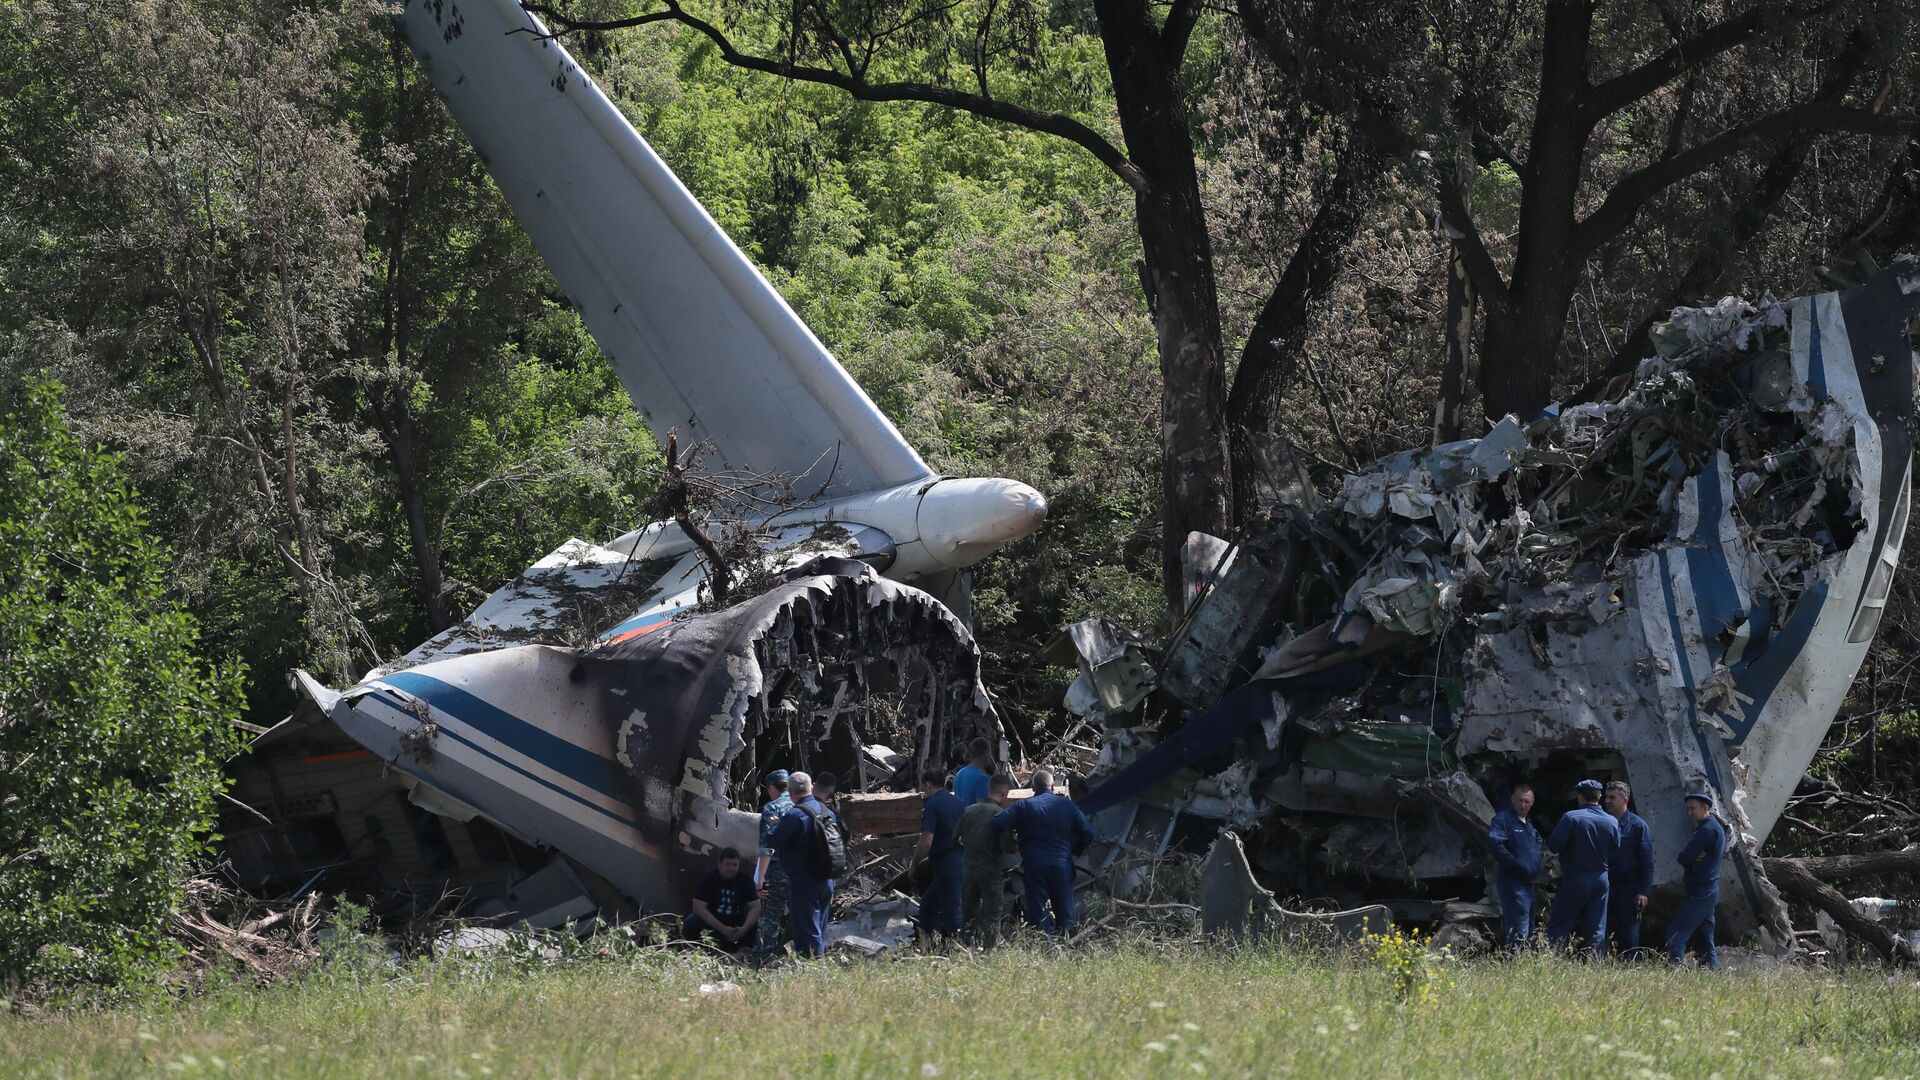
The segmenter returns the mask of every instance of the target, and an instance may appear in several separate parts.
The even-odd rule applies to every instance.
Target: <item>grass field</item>
[[[1266,949],[1221,953],[1184,946],[1120,944],[1066,953],[1028,943],[983,956],[813,963],[754,973],[700,958],[653,952],[540,966],[499,961],[407,965],[346,964],[265,990],[231,985],[182,1001],[0,1019],[0,1076],[36,1076],[832,1077],[1491,1076],[1554,1078],[1577,1075],[1709,1077],[1908,1076],[1920,1074],[1920,987],[1908,976],[1782,970],[1722,974],[1651,967],[1579,964],[1551,958],[1442,964],[1430,1002],[1399,1005],[1389,969],[1365,957]],[[740,988],[703,996],[701,986],[724,978]]]

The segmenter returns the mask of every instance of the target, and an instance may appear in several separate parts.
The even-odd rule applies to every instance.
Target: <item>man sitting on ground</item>
[[[689,939],[699,940],[703,933],[711,935],[718,947],[730,953],[754,939],[762,907],[757,889],[750,875],[742,873],[742,857],[735,848],[727,847],[719,852],[715,866],[702,876],[695,887],[691,913],[684,919],[683,930]]]

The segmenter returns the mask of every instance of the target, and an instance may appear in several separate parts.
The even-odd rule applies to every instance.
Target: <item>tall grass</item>
[[[1359,953],[1309,953],[1273,947],[1226,952],[1137,940],[1068,951],[1029,939],[989,954],[796,964],[754,973],[711,958],[638,949],[545,962],[526,956],[389,965],[362,955],[277,987],[229,984],[180,1002],[157,1000],[96,1011],[0,1018],[0,1076],[238,1075],[304,1077],[423,1076],[479,1077],[878,1076],[904,1077],[1419,1076],[1563,1077],[1581,1073],[1689,1078],[1913,1075],[1920,1071],[1920,993],[1910,976],[1794,970],[1712,973],[1651,966],[1585,965],[1549,957],[1450,964],[1440,995],[1403,1004],[1393,969]],[[726,979],[739,988],[701,991]]]

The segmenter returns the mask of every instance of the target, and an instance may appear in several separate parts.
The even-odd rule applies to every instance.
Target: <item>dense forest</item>
[[[1790,295],[1845,282],[1920,240],[1920,28],[1911,4],[1879,0],[1786,3],[1520,0],[1357,4],[1103,0],[778,4],[749,0],[579,3],[538,9],[632,121],[937,470],[1028,481],[1052,503],[1047,528],[981,567],[974,612],[991,682],[1017,732],[1052,726],[1067,673],[1044,667],[1039,651],[1061,624],[1096,613],[1148,632],[1165,629],[1178,545],[1193,528],[1230,537],[1296,475],[1322,487],[1381,453],[1484,432],[1488,416],[1530,411],[1632,367],[1647,351],[1650,322],[1673,305],[1736,292]],[[390,5],[359,0],[7,0],[0,21],[0,394],[45,413],[55,383],[67,425],[124,473],[156,565],[153,597],[197,621],[200,661],[239,680],[244,723],[270,726],[289,708],[288,670],[304,666],[339,686],[449,624],[569,535],[600,541],[651,520],[660,449],[391,24]],[[1908,574],[1823,767],[1882,790],[1915,780],[1920,613]]]

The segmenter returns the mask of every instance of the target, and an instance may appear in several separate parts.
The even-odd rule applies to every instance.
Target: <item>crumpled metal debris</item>
[[[1907,324],[1920,310],[1920,261],[1906,256],[1861,288],[1782,302],[1728,300],[1675,314],[1655,332],[1656,353],[1602,399],[1499,422],[1484,438],[1394,454],[1343,480],[1338,496],[1239,542],[1166,645],[1160,689],[1189,711],[1181,722],[1127,736],[1147,751],[1105,757],[1106,773],[1082,803],[1093,812],[1136,798],[1193,812],[1192,792],[1229,764],[1252,771],[1255,865],[1291,892],[1348,900],[1479,896],[1486,820],[1513,782],[1533,780],[1549,820],[1564,807],[1574,779],[1594,775],[1630,780],[1659,852],[1684,843],[1681,793],[1712,788],[1735,836],[1723,894],[1722,926],[1783,937],[1784,912],[1753,859],[1818,745],[1877,627],[1908,520],[1914,368]],[[1678,877],[1670,858],[1655,857],[1657,885]]]
[[[1138,705],[1154,687],[1155,675],[1146,646],[1137,634],[1116,627],[1103,619],[1093,618],[1070,624],[1063,633],[1064,644],[1070,648],[1078,674],[1068,687],[1063,704],[1075,716],[1101,718],[1126,712]],[[1050,658],[1063,651],[1058,648],[1049,648]]]
[[[842,916],[828,924],[825,941],[829,948],[842,947],[867,955],[876,955],[901,949],[913,942],[918,905],[913,899],[897,892],[890,892],[885,895],[864,900],[849,907]]]
[[[674,841],[720,829],[727,816],[750,806],[767,756],[777,747],[790,767],[817,770],[835,748],[852,763],[868,739],[911,743],[919,760],[942,756],[976,737],[1000,738],[998,719],[981,679],[979,653],[964,625],[927,593],[890,581],[856,560],[822,559],[797,571],[794,579],[733,608],[672,622],[659,631],[595,650],[580,657],[586,683],[603,687],[616,714],[618,758],[634,772],[640,802],[674,825]],[[872,708],[874,693],[902,694],[891,730]]]
[[[1232,940],[1260,941],[1270,937],[1321,942],[1354,941],[1367,934],[1384,933],[1392,922],[1391,911],[1383,905],[1369,905],[1341,912],[1293,912],[1280,905],[1273,894],[1255,880],[1239,836],[1227,830],[1216,838],[1202,867],[1201,914],[1203,933]]]

